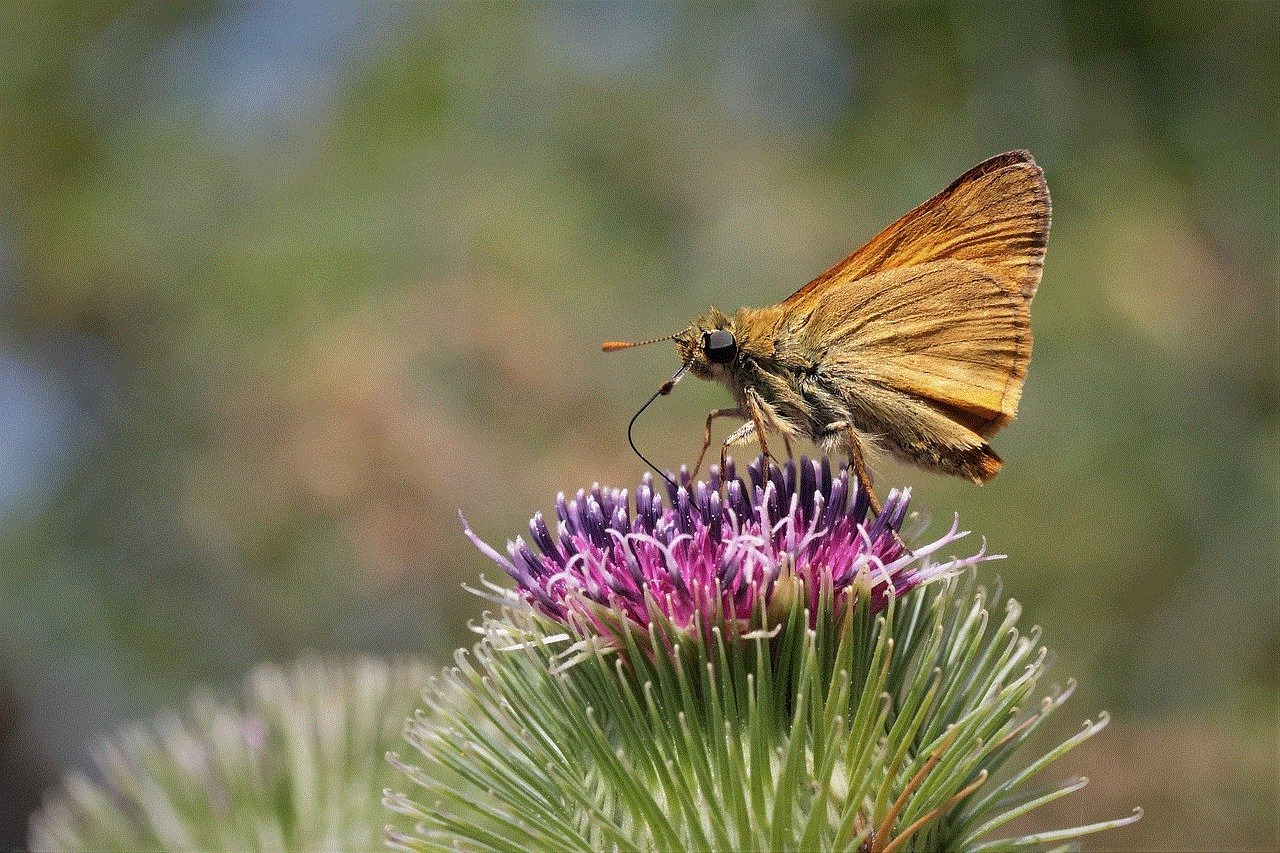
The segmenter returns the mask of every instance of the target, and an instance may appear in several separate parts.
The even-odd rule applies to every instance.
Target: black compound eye
[[[724,364],[733,360],[736,354],[736,342],[733,335],[729,331],[721,329],[703,334],[703,351],[711,362],[719,364]]]

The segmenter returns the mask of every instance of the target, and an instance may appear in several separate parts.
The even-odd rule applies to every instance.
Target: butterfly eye
[[[706,332],[703,336],[703,351],[711,362],[719,364],[726,364],[734,359],[737,347],[734,337],[728,330],[717,330],[712,332]]]

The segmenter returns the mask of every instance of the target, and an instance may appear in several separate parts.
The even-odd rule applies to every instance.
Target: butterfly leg
[[[747,388],[745,395],[747,406],[752,420],[737,432],[744,433],[742,441],[749,440],[751,431],[745,428],[749,426],[753,428],[756,440],[759,442],[764,459],[766,463],[771,462],[778,466],[777,460],[770,451],[766,442],[763,416],[764,406],[759,394],[753,388]],[[729,443],[727,440],[725,445],[722,449],[722,469],[724,456]],[[787,445],[790,452],[789,441]]]
[[[823,433],[833,433],[840,432],[844,433],[847,454],[859,483],[866,489],[869,497],[870,509],[873,516],[878,516],[883,508],[875,494],[872,477],[866,465],[861,442],[851,424],[846,421],[838,421],[827,425]]]
[[[725,470],[727,466],[727,452],[730,446],[747,443],[756,438],[758,434],[754,421],[748,420],[726,438],[722,446],[720,458],[721,470]]]
[[[873,516],[879,516],[883,507],[875,494],[873,482],[870,472],[866,465],[860,442],[853,435],[851,430],[850,437],[851,457],[854,463],[854,470],[859,482],[865,484],[869,499],[870,510]]]
[[[865,485],[869,500],[869,507],[872,518],[878,517],[881,513],[883,507],[875,493],[870,471],[866,465],[861,443],[858,438],[856,433],[850,426],[846,433],[850,460],[854,468],[854,472],[860,483]],[[914,553],[902,538],[898,531],[893,531],[893,536],[905,553],[910,554]]]
[[[712,410],[707,417],[705,425],[704,441],[696,462],[691,479],[696,478],[708,448],[711,442],[711,425],[716,418],[729,416],[746,417],[746,413],[737,408]],[[722,451],[721,471],[724,471],[724,455]]]

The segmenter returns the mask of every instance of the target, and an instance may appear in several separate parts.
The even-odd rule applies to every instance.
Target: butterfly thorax
[[[674,338],[681,356],[695,377],[723,383],[744,415],[754,405],[767,429],[819,441],[827,425],[841,421],[848,422],[849,410],[816,353],[810,352],[778,306],[763,308],[741,308],[731,316],[711,307]],[[747,400],[749,392],[755,392],[752,403]]]

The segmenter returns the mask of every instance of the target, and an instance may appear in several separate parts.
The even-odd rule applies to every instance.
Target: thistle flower
[[[782,468],[753,465],[746,484],[727,477],[670,489],[665,506],[647,480],[632,508],[625,493],[598,488],[558,501],[555,536],[540,515],[529,526],[536,551],[516,539],[505,558],[466,532],[517,581],[511,592],[490,583],[482,593],[503,607],[478,627],[484,638],[424,692],[425,706],[404,730],[417,762],[389,754],[413,787],[386,795],[388,808],[415,821],[413,832],[388,829],[387,842],[397,850],[857,850],[862,851],[1023,849],[1055,846],[1139,817],[999,838],[999,827],[1085,785],[1082,778],[1030,789],[1030,777],[1105,726],[1106,716],[1042,756],[1022,757],[1018,749],[1074,688],[1036,693],[1047,653],[1036,629],[1021,635],[1016,602],[1009,602],[1002,620],[992,620],[972,568],[984,555],[933,560],[962,536],[955,527],[932,544],[903,544],[906,493],[891,494],[880,516],[864,521],[868,497],[843,471],[833,475],[826,461]]]
[[[928,558],[965,535],[955,523],[942,538],[911,551],[903,545],[900,532],[908,511],[909,491],[892,491],[878,516],[864,524],[870,497],[845,468],[834,474],[828,459],[765,467],[759,459],[748,468],[748,483],[733,477],[732,461],[723,483],[715,467],[709,481],[691,485],[686,471],[682,487],[668,482],[669,509],[665,509],[649,475],[636,491],[634,513],[626,491],[594,487],[571,500],[558,495],[554,537],[540,511],[529,522],[530,537],[540,553],[536,553],[520,538],[508,543],[508,557],[501,556],[464,524],[466,535],[516,581],[515,596],[580,637],[602,637],[604,648],[622,649],[629,634],[643,639],[652,625],[659,624],[670,639],[707,640],[716,627],[732,638],[762,627],[762,615],[779,615],[792,607],[792,597],[802,590],[811,627],[819,618],[838,618],[849,605],[864,599],[872,615],[883,610],[889,600],[927,582],[989,558],[982,553],[938,564]],[[509,593],[490,584],[488,597],[504,604]],[[826,593],[832,599],[825,613],[818,600]]]
[[[424,664],[405,659],[388,665],[368,658],[344,664],[305,660],[288,670],[262,664],[247,677],[243,699],[227,701],[202,692],[192,697],[185,713],[167,712],[146,723],[131,725],[100,741],[95,750],[96,779],[81,771],[70,772],[29,821],[29,846],[35,851],[242,851],[366,851],[374,849],[389,817],[380,806],[382,790],[395,772],[382,760],[426,680]]]

